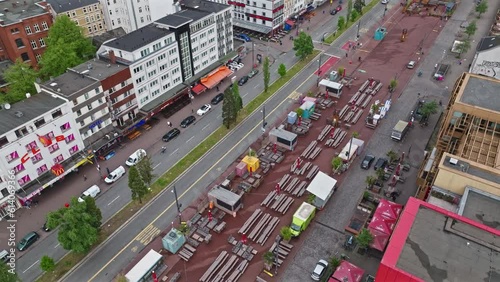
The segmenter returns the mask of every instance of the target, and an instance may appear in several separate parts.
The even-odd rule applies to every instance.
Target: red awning
[[[342,261],[340,265],[336,270],[332,276],[334,278],[338,280],[338,281],[347,282],[360,282],[363,276],[364,272],[364,270],[346,261]]]
[[[292,27],[294,27],[295,23],[295,22],[289,19],[284,22]]]
[[[380,251],[383,252],[384,252],[385,248],[388,243],[390,236],[390,235],[383,233],[377,230],[372,228],[368,228],[373,237],[373,241],[370,246],[370,247]]]
[[[375,212],[375,213],[368,227],[379,231],[388,235],[390,235],[394,229],[396,223],[396,219],[394,219],[386,217],[379,213]]]
[[[211,89],[216,86],[219,82],[233,73],[233,71],[229,69],[229,68],[225,66],[222,66],[217,69],[208,75],[204,78],[201,79],[201,84],[203,84],[206,88]]]
[[[202,84],[198,84],[193,87],[192,87],[191,91],[197,95],[198,95],[204,92],[207,88],[203,85]]]
[[[379,204],[376,210],[376,212],[384,216],[389,218],[398,219],[399,216],[403,208],[403,206],[399,204],[383,199],[381,199]]]

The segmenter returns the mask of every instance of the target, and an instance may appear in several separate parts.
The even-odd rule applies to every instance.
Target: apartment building
[[[307,7],[306,2],[305,0],[285,0],[284,3],[284,18],[285,20],[291,17],[292,16],[298,15],[303,12],[305,12]]]
[[[114,40],[103,44],[98,51],[98,57],[126,65],[130,68],[138,106],[143,113],[150,115],[161,111],[182,97],[184,102],[188,95],[187,86],[208,73],[220,65],[219,59],[232,49],[232,41],[225,42],[223,51],[219,52],[218,33],[215,13],[193,9],[186,9],[158,20],[153,23]],[[226,39],[226,29],[220,30]],[[224,17],[220,18],[224,21]]]
[[[107,29],[104,20],[103,11],[100,2],[97,0],[80,0],[76,1],[68,0],[46,0],[46,2],[40,2],[41,5],[45,3],[51,12],[54,18],[59,15],[66,15],[79,26],[83,28],[84,32],[84,36],[89,37],[99,35],[107,31]]]
[[[71,107],[66,99],[41,91],[41,92],[13,105],[4,104],[0,112],[0,172],[0,217],[4,217],[9,213],[6,209],[12,205],[19,209],[23,202],[31,198],[75,168],[79,158],[78,153],[84,148]]]
[[[45,39],[47,36],[49,27],[52,25],[52,16],[48,10],[36,4],[31,0],[24,1],[4,1],[0,2],[0,8],[2,11],[0,14],[0,60],[9,60],[13,62],[18,58],[34,67],[36,67],[46,47]]]
[[[234,26],[242,30],[251,31],[263,34],[272,34],[273,31],[282,28],[285,20],[284,13],[284,0],[273,1],[271,0],[236,0],[232,1],[225,1],[224,4],[233,5],[233,20]]]
[[[451,97],[446,109],[437,138],[436,147],[428,154],[421,167],[417,178],[418,190],[416,196],[421,199],[427,199],[433,190],[438,190],[442,193],[448,193],[453,197],[459,198],[464,192],[467,186],[479,189],[493,195],[500,196],[500,99],[498,99],[498,90],[500,86],[500,81],[494,78],[468,73],[464,73],[457,81],[452,92]]]
[[[123,0],[100,0],[103,7],[105,20],[108,30],[115,29],[121,27],[128,33],[143,27],[164,16],[175,13],[177,10],[178,5],[175,4],[179,1],[169,0],[139,0],[135,1]]]

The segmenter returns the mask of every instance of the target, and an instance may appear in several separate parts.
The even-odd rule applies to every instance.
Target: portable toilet
[[[297,119],[297,113],[293,111],[288,114],[287,119],[288,124],[295,124],[295,123]]]
[[[164,248],[174,254],[177,253],[186,241],[186,239],[184,235],[178,230],[174,228],[172,228],[169,233],[162,238],[162,244]]]
[[[302,117],[305,118],[309,118],[314,112],[315,107],[315,103],[311,101],[305,101],[300,107],[303,111]]]
[[[379,27],[375,32],[374,37],[375,40],[380,41],[384,38],[387,33],[387,29],[383,27]]]

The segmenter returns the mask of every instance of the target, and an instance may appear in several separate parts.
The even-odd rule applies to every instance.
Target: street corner
[[[351,48],[356,45],[356,42],[354,41],[349,40],[343,44],[341,48],[341,49],[346,51],[350,51]]]
[[[323,60],[325,55],[326,56],[330,57],[325,61],[321,60],[320,63],[321,66],[319,68],[314,74],[316,75],[320,75],[325,74],[338,62],[339,62],[341,58],[330,54],[324,53],[323,55],[322,53]]]

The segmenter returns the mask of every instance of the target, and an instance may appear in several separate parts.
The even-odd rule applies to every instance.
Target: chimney
[[[114,64],[116,63],[116,57],[113,50],[109,50],[108,53],[109,58],[111,63]]]

